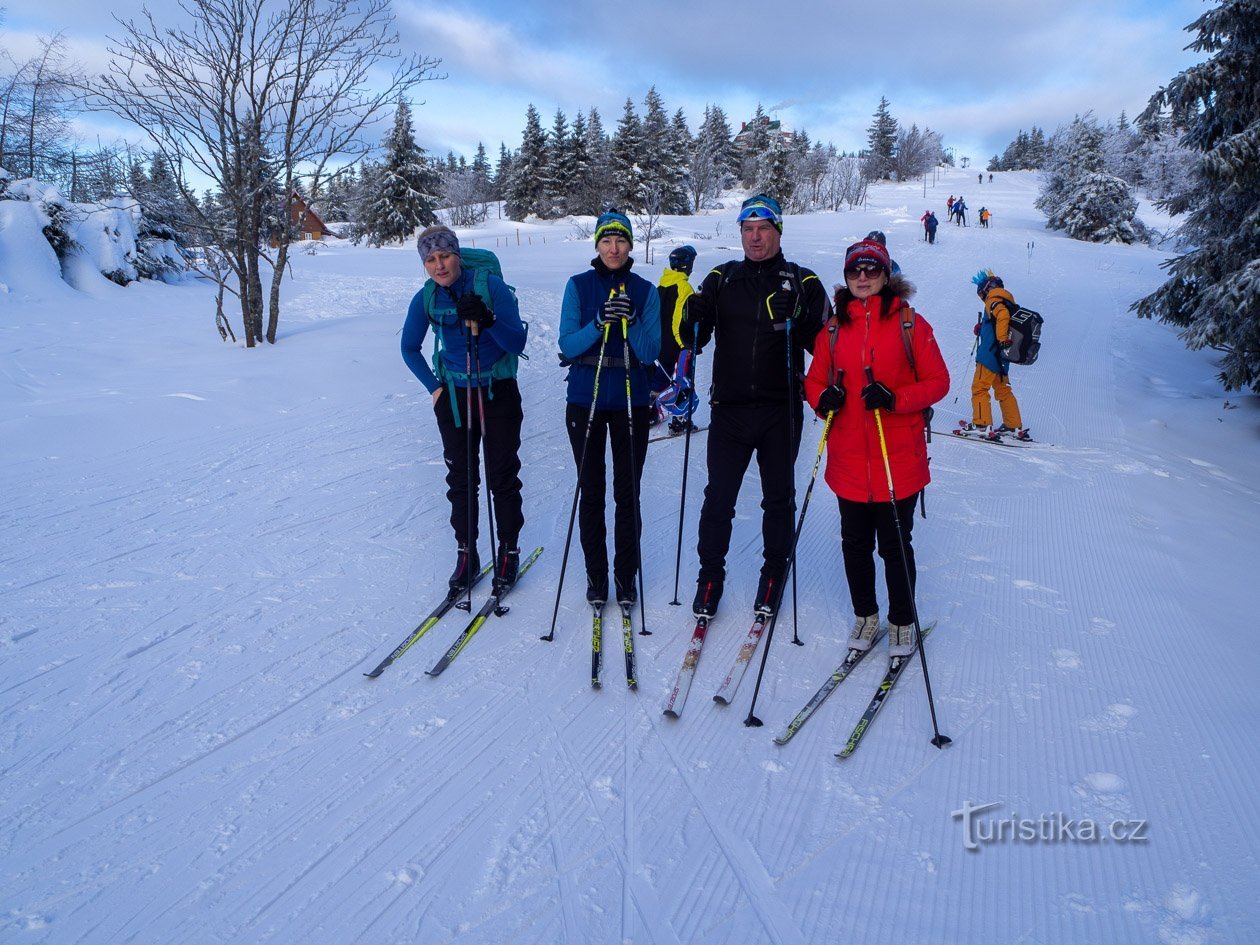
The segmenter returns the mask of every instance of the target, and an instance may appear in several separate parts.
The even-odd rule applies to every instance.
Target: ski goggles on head
[[[765,219],[770,221],[778,228],[782,228],[782,215],[780,205],[774,198],[764,195],[756,195],[745,200],[737,217],[737,222],[741,223],[750,219]]]

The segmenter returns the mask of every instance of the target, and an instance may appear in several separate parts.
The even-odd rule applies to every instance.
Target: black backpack
[[[1010,347],[1003,355],[1010,363],[1027,366],[1035,362],[1039,353],[1041,332],[1044,321],[1043,317],[1035,311],[1026,308],[1013,301],[1008,304],[1002,299],[990,306],[991,316],[993,306],[999,303],[1007,306],[1010,316],[1009,327]]]

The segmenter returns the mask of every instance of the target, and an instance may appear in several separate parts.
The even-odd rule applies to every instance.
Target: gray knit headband
[[[422,260],[425,261],[436,252],[445,252],[458,255],[460,249],[458,239],[455,233],[448,229],[441,229],[430,233],[421,235],[417,241],[417,249]]]

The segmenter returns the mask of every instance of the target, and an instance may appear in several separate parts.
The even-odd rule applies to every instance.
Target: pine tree
[[[561,216],[565,211],[574,178],[571,156],[571,141],[567,116],[557,107],[551,131],[547,138],[547,161],[546,174],[542,186],[542,205],[538,214],[545,219],[552,219]]]
[[[1035,204],[1047,217],[1047,227],[1065,231],[1069,237],[1090,242],[1133,242],[1142,236],[1142,228],[1135,220],[1137,204],[1124,180],[1106,173],[1103,149],[1104,131],[1089,114],[1074,119],[1071,125],[1057,132],[1042,190]]]
[[[631,99],[627,98],[612,144],[612,179],[613,195],[618,206],[624,211],[641,210],[644,178],[642,167],[644,152],[642,125]]]
[[[669,188],[670,190],[669,213],[684,215],[690,213],[688,155],[691,149],[692,137],[683,109],[679,108],[675,113],[671,122],[666,159],[670,174]]]
[[[613,193],[612,145],[603,125],[598,109],[593,107],[589,113],[586,138],[586,148],[590,164],[586,194],[583,199],[584,213],[596,214]]]
[[[741,178],[745,186],[755,188],[756,181],[763,175],[762,162],[770,146],[769,119],[759,101],[756,107],[753,118],[747,125],[740,165]]]
[[[881,98],[871,124],[868,128],[868,143],[867,166],[870,179],[891,179],[893,173],[898,124],[889,111],[889,102],[885,96]]]
[[[424,150],[415,142],[410,106],[401,99],[396,109],[394,125],[384,144],[385,155],[383,163],[376,168],[370,188],[365,190],[366,199],[358,216],[356,236],[365,237],[371,246],[379,246],[389,242],[405,242],[418,228],[436,223],[435,194],[441,182],[426,160]]]
[[[754,181],[753,188],[756,192],[773,196],[785,207],[792,201],[795,183],[792,173],[791,155],[789,147],[782,134],[775,134],[769,141],[768,147],[758,162],[758,175]]]
[[[598,206],[598,196],[592,193],[591,179],[593,170],[589,150],[588,127],[586,118],[582,111],[578,111],[571,128],[568,152],[571,165],[571,181],[565,200],[565,212],[570,214],[585,215],[594,213]]]
[[[689,176],[689,195],[692,209],[697,212],[703,207],[706,200],[714,197],[733,180],[736,159],[729,123],[724,112],[719,106],[710,105],[705,108],[704,118],[697,134],[690,147],[688,156]]]
[[[521,148],[513,161],[512,173],[505,195],[505,213],[510,219],[523,220],[529,215],[542,212],[544,203],[543,186],[547,176],[548,164],[546,136],[542,128],[538,111],[531,103],[528,107]]]
[[[1186,27],[1198,36],[1188,48],[1211,57],[1183,72],[1153,95],[1141,120],[1168,108],[1173,122],[1186,128],[1183,142],[1201,157],[1189,186],[1160,204],[1174,215],[1186,215],[1180,232],[1193,249],[1163,264],[1171,276],[1159,289],[1132,305],[1140,317],[1156,318],[1180,327],[1183,340],[1193,350],[1208,346],[1223,352],[1220,379],[1228,391],[1248,387],[1260,393],[1260,159],[1260,38],[1255,0],[1225,0]]]
[[[501,142],[499,155],[493,180],[493,195],[495,200],[506,200],[507,192],[512,175],[513,155],[506,147],[505,143]]]

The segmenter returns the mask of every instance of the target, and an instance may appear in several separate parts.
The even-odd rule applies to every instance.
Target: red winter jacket
[[[864,301],[851,300],[847,306],[848,322],[843,324],[834,316],[817,338],[805,385],[807,401],[816,408],[820,394],[841,373],[846,402],[833,421],[827,447],[826,482],[839,497],[857,502],[889,502],[888,483],[874,412],[865,409],[860,390],[868,383],[865,368],[872,367],[874,377],[895,394],[895,411],[880,411],[896,495],[900,499],[918,492],[930,482],[922,411],[947,395],[951,381],[930,324],[899,298],[893,299],[887,318],[882,315],[887,301],[879,294]],[[914,369],[908,359],[902,326],[903,319],[913,319],[911,347],[914,355]]]

